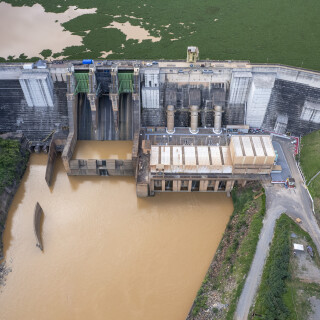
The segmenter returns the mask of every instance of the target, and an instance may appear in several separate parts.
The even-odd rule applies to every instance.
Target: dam
[[[49,153],[46,179],[50,186],[56,155],[60,152],[67,175],[126,176],[135,176],[138,197],[147,197],[159,192],[214,192],[223,191],[229,194],[235,184],[243,184],[251,180],[268,180],[274,167],[275,154],[269,133],[299,136],[320,128],[320,72],[279,65],[253,64],[247,61],[229,61],[199,60],[199,50],[195,47],[188,47],[186,60],[169,61],[109,60],[60,61],[13,64],[0,64],[0,132],[21,132],[30,140],[30,151]],[[101,141],[132,141],[131,157],[115,158],[75,157],[74,153],[78,140]],[[260,136],[249,134],[259,129]]]
[[[274,170],[275,154],[270,133],[300,135],[318,129],[320,125],[320,73],[288,66],[251,64],[247,61],[200,61],[198,48],[190,47],[185,61],[111,61],[107,60],[87,61],[39,61],[33,64],[0,64],[0,132],[22,132],[29,141],[29,149],[33,153],[27,170],[11,206],[4,235],[4,249],[7,266],[13,270],[8,276],[5,288],[1,288],[1,312],[5,319],[34,319],[36,310],[39,319],[185,319],[212,259],[233,209],[231,199],[227,197],[235,185],[244,185],[251,180],[270,180],[270,173]],[[39,200],[45,216],[42,230],[43,252],[36,248],[32,224],[34,206]]]

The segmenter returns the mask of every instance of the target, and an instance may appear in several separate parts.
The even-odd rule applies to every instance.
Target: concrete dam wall
[[[70,131],[70,122],[76,129],[76,138],[82,140],[131,140],[140,127],[167,127],[167,106],[172,105],[174,109],[174,127],[189,127],[191,122],[190,115],[190,106],[197,105],[199,115],[197,121],[199,127],[210,128],[214,126],[214,106],[218,105],[222,107],[222,125],[236,125],[245,124],[255,128],[260,128],[279,133],[304,134],[320,128],[320,73],[291,67],[270,65],[256,65],[245,62],[200,61],[194,65],[181,61],[160,61],[153,64],[140,61],[95,61],[93,65],[83,65],[77,60],[63,63],[49,63],[44,65],[30,67],[23,64],[0,64],[0,132],[16,131],[24,133],[30,141],[41,142],[54,131]],[[72,101],[78,102],[75,107]]]

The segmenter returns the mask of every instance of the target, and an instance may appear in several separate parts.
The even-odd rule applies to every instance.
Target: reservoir
[[[1,319],[9,320],[20,319],[28,320],[35,319],[61,320],[68,319],[87,319],[174,320],[185,319],[207,271],[233,209],[232,200],[223,193],[163,193],[149,198],[137,199],[134,178],[73,176],[68,177],[59,158],[56,164],[52,187],[48,188],[44,179],[47,155],[32,154],[25,174],[11,206],[4,235],[4,250],[7,267],[12,269],[0,294]],[[33,226],[33,210],[38,200],[44,211],[42,232],[44,251],[37,249]],[[90,149],[89,142],[81,142],[84,149]]]

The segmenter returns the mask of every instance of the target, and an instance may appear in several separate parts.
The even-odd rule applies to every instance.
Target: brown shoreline
[[[15,180],[12,185],[5,187],[3,191],[0,195],[0,261],[4,259],[3,246],[3,238],[2,240],[4,230],[5,230],[8,213],[12,202],[16,192],[17,192],[20,182],[25,172],[26,166],[24,163],[19,163],[16,169],[19,175],[19,179]],[[5,139],[18,140],[20,143],[20,153],[22,156],[22,158],[27,160],[29,157],[28,145],[28,141],[24,135],[19,133],[7,133],[2,135],[1,133],[0,138]]]

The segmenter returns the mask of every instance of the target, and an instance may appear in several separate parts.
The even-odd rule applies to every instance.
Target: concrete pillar
[[[162,182],[162,190],[164,193],[165,189],[165,180],[160,181]]]
[[[87,95],[87,97],[90,103],[91,112],[92,120],[92,128],[95,139],[97,139],[97,129],[98,123],[97,114],[98,100],[96,94],[96,83],[95,70],[96,69],[92,68],[89,73],[89,91]]]
[[[218,191],[219,183],[221,181],[216,180],[218,181],[215,181],[215,185],[214,190],[216,193]]]
[[[231,191],[231,182],[233,181],[227,181],[226,184],[225,191]]]
[[[208,180],[200,180],[199,192],[200,191],[204,192],[207,191],[208,185]]]
[[[190,107],[191,121],[191,125],[190,132],[194,134],[198,132],[198,106],[196,105],[191,105]]]
[[[136,186],[136,192],[138,197],[140,198],[147,197],[149,196],[148,185],[149,184],[142,183],[138,183]]]
[[[221,133],[221,129],[222,115],[222,107],[220,106],[215,106],[214,110],[215,110],[214,126],[214,130],[213,131],[218,134]]]
[[[188,183],[188,192],[191,192],[192,186],[192,180],[189,180]]]
[[[167,108],[167,132],[170,133],[174,133],[175,129],[174,128],[174,106],[172,105],[168,105]]]
[[[66,144],[62,153],[62,158],[65,169],[68,174],[72,173],[71,172],[69,162],[72,157],[76,145],[77,139],[77,112],[78,98],[76,95],[75,97],[73,93],[67,93],[68,118],[69,122],[69,132]],[[72,87],[71,90],[69,91],[72,91]]]
[[[139,134],[140,126],[140,95],[135,93],[134,93],[132,95],[132,106],[133,110],[132,114],[133,118],[133,135],[138,134]]]
[[[180,191],[180,189],[178,189],[178,180],[173,180],[173,191],[176,192]]]
[[[110,94],[110,97],[112,104],[113,115],[114,121],[115,135],[116,139],[119,139],[119,96],[116,92],[116,94]]]
[[[244,186],[245,188],[245,186],[247,182],[246,180],[242,180],[241,184],[243,188]]]

